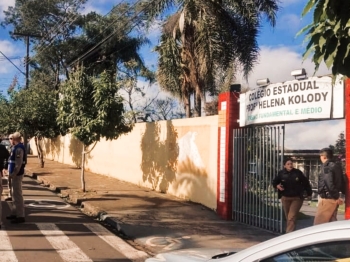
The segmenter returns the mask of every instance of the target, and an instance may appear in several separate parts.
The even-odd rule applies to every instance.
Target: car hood
[[[213,258],[215,256],[221,256],[221,254],[224,258],[228,254],[233,254],[242,250],[243,249],[211,249],[201,248],[199,249],[186,249],[174,251],[166,253],[161,253],[154,257],[155,258],[150,258],[145,261],[148,262],[158,262],[162,261],[171,262],[179,262],[177,261],[185,262],[206,261]]]

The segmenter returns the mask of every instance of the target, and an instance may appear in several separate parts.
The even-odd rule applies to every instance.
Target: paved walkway
[[[245,248],[276,236],[275,234],[230,221],[225,221],[219,218],[215,212],[201,205],[181,200],[171,196],[163,194],[109,177],[88,172],[85,173],[86,185],[87,192],[81,192],[80,169],[53,161],[45,160],[45,168],[39,168],[37,157],[29,156],[26,168],[26,175],[36,179],[44,185],[55,191],[72,203],[80,205],[83,212],[91,216],[98,218],[117,230],[129,243],[151,254],[182,248],[199,248],[203,247],[218,248]],[[299,222],[299,228],[312,225],[312,219]],[[306,205],[302,208],[311,216],[315,209]]]

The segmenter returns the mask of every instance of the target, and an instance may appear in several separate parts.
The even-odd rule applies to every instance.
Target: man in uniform
[[[9,153],[5,146],[5,145],[0,144],[0,175],[1,173],[0,181],[0,199],[3,191],[2,182],[3,172],[2,172],[4,168],[5,163],[9,157]],[[2,212],[2,204],[0,200],[0,228],[1,230],[2,220],[1,222]],[[1,143],[1,139],[0,141]]]
[[[340,195],[343,190],[343,175],[341,166],[333,161],[333,151],[329,148],[325,148],[320,150],[320,159],[322,163],[321,170],[318,180],[318,193],[320,197],[319,199],[318,206],[314,221],[314,225],[325,223],[337,220],[337,211],[339,205],[343,204],[343,201],[340,197]]]
[[[12,215],[8,216],[7,219],[11,219],[11,223],[25,223],[24,203],[22,191],[22,182],[24,174],[24,170],[26,162],[26,151],[24,146],[21,142],[21,135],[19,132],[15,132],[12,136],[13,146],[9,160],[8,169],[9,175],[12,182],[12,189],[11,187],[12,193],[13,202],[12,209]]]

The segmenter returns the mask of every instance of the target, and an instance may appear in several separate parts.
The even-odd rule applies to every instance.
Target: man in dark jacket
[[[1,174],[0,183],[0,198],[1,196],[3,191],[2,182],[3,172],[2,172],[5,166],[5,163],[9,157],[9,153],[5,146],[1,144],[0,145],[0,170]],[[2,204],[0,200],[0,228],[1,230],[2,220],[1,222],[2,212]],[[0,141],[1,143],[1,139]]]
[[[341,166],[333,161],[333,151],[329,148],[325,148],[320,150],[320,159],[322,163],[321,170],[318,179],[318,193],[320,197],[319,199],[317,212],[314,221],[314,225],[325,223],[337,220],[337,215],[338,205],[343,204],[343,200],[340,198],[340,194],[346,192],[343,192],[343,174]]]

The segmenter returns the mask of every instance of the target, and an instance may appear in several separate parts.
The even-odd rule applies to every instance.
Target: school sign
[[[315,121],[315,120],[344,118],[344,83],[342,79],[337,79],[333,86],[331,76],[324,76],[322,77],[313,77],[303,80],[294,80],[281,83],[271,84],[265,87],[261,87],[247,92],[240,95],[240,126],[244,126],[256,124],[281,123],[290,122]]]

